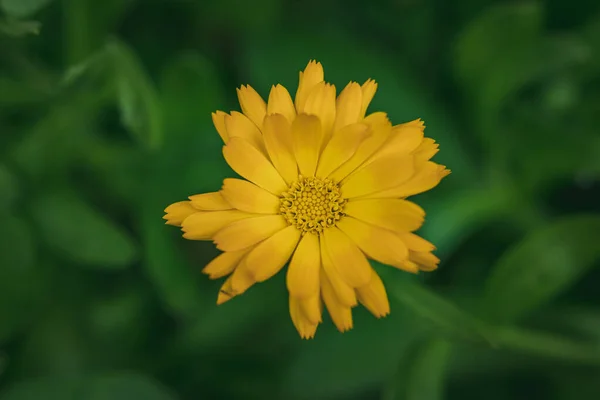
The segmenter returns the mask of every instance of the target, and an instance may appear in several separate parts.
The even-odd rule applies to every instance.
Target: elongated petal
[[[273,276],[287,263],[295,249],[300,238],[300,231],[293,226],[289,226],[284,229],[276,233],[257,245],[255,249],[250,252],[246,261],[252,274],[257,281],[261,282],[266,280]]]
[[[371,268],[365,256],[348,236],[335,227],[324,230],[323,235],[325,248],[335,269],[341,278],[350,286],[355,288],[363,286],[367,284],[371,278]]]
[[[318,294],[319,290],[319,272],[321,265],[319,240],[317,236],[313,234],[305,234],[300,241],[289,264],[286,280],[288,290],[291,296],[299,298],[306,298]]]
[[[417,205],[409,201],[400,199],[359,199],[348,202],[344,208],[344,212],[348,215],[372,225],[387,229],[391,231],[403,233],[417,230],[423,223],[425,214],[424,210]]]
[[[209,192],[211,193],[206,193],[189,196],[192,206],[197,209],[205,211],[216,211],[229,210],[234,208],[223,198],[220,192]]]
[[[222,111],[217,111],[211,114],[213,123],[218,133],[222,139],[225,144],[229,140],[229,136],[228,136],[225,124],[225,118],[228,114]]]
[[[437,248],[433,244],[417,235],[412,233],[403,233],[398,235],[406,244],[409,249],[413,251],[420,252],[430,252],[435,250]]]
[[[267,105],[259,94],[251,87],[248,85],[246,86],[241,86],[237,91],[237,93],[240,105],[243,112],[257,127],[262,128],[262,123],[267,111]]]
[[[405,243],[396,235],[392,232],[360,221],[350,217],[346,217],[339,221],[337,225],[341,231],[345,233],[368,257],[382,263],[394,266],[399,265],[408,258],[409,252]]]
[[[266,117],[264,121],[263,136],[266,148],[269,156],[274,166],[287,183],[290,184],[298,178],[296,159],[294,155],[291,122],[286,119],[282,114],[274,114]]]
[[[352,174],[342,183],[341,187],[344,197],[349,198],[364,196],[382,191],[399,185],[409,180],[414,173],[414,157],[409,155],[402,155],[398,157],[391,156],[376,160],[365,167]]]
[[[237,209],[245,212],[264,214],[277,214],[280,206],[280,201],[278,197],[248,181],[234,178],[229,178],[224,180],[221,192],[226,201]]]
[[[269,96],[267,108],[267,115],[278,114],[282,115],[291,123],[295,119],[296,115],[296,111],[291,97],[289,93],[285,87],[279,84],[272,87]]]
[[[380,150],[376,152],[370,160],[372,161],[396,154],[408,154],[418,148],[423,139],[423,132],[420,128],[410,125],[397,125],[392,128],[393,129],[387,142],[382,146]]]
[[[238,251],[249,247],[267,238],[284,229],[287,225],[284,219],[281,215],[268,215],[243,219],[230,224],[216,233],[213,237],[218,249],[225,251]]]
[[[320,82],[312,89],[307,99],[303,112],[310,115],[316,115],[320,120],[325,140],[328,140],[331,136],[332,130],[336,115],[336,91],[335,86],[324,82]]]
[[[331,258],[325,248],[323,236],[322,234],[320,237],[321,258],[322,270],[326,275],[334,291],[339,302],[346,307],[352,307],[357,305],[357,300],[355,290],[345,282],[337,271],[331,260]]]
[[[416,252],[410,251],[410,260],[417,264],[418,264],[420,270],[427,271],[432,271],[438,268],[438,266],[440,259],[436,256],[430,252]]]
[[[381,279],[374,270],[372,273],[372,278],[368,285],[362,287],[357,289],[358,299],[372,314],[378,318],[384,317],[390,313],[390,306],[385,288]]]
[[[291,318],[294,325],[300,335],[302,339],[310,339],[314,337],[318,324],[319,323],[312,323],[306,316],[302,310],[300,300],[290,296],[289,301],[289,309]]]
[[[287,185],[275,168],[262,153],[245,140],[240,138],[232,138],[229,142],[223,149],[223,154],[227,162],[235,172],[250,181],[276,195],[278,195],[287,189]]]
[[[362,96],[362,102],[361,107],[360,118],[363,118],[365,115],[369,105],[373,98],[376,92],[377,88],[377,84],[373,79],[369,79],[361,86]]]
[[[303,298],[298,298],[301,310],[305,317],[313,324],[317,324],[322,322],[322,307],[320,295],[319,290],[317,293],[309,297]]]
[[[324,149],[320,158],[316,175],[319,177],[326,177],[354,155],[362,141],[368,137],[369,131],[368,124],[357,123],[346,126],[335,133]]]
[[[439,145],[433,139],[429,138],[424,138],[418,147],[415,149],[414,154],[418,166],[419,164],[424,163],[432,158],[439,150]]]
[[[396,186],[378,192],[372,193],[367,196],[369,198],[395,198],[412,196],[429,190],[438,185],[442,179],[451,172],[443,166],[429,161],[408,180]]]
[[[358,122],[362,118],[361,114],[362,102],[362,93],[360,85],[355,82],[350,82],[339,95],[336,102],[336,116],[333,131],[336,132],[340,129],[348,125]]]
[[[257,282],[249,269],[248,265],[246,262],[246,258],[242,258],[239,264],[232,274],[231,287],[233,292],[237,295],[244,293],[246,291]]]
[[[198,212],[198,209],[194,208],[190,201],[183,201],[174,203],[167,207],[164,211],[166,213],[163,217],[168,225],[181,226],[182,223],[186,218],[195,213]]]
[[[206,240],[211,239],[213,235],[231,223],[247,218],[258,216],[258,214],[253,214],[235,210],[228,210],[226,211],[198,212],[185,219],[182,224],[182,229],[184,233],[183,237],[192,240]]]
[[[202,271],[205,274],[209,275],[210,279],[217,279],[232,273],[242,259],[248,252],[248,250],[243,250],[241,251],[229,252],[225,252],[213,259],[210,263],[206,265]]]
[[[229,115],[225,115],[225,126],[230,140],[235,137],[244,139],[253,146],[264,154],[264,145],[261,133],[259,129],[246,115],[234,111]]]
[[[321,274],[321,291],[323,299],[332,320],[340,332],[344,332],[352,329],[353,325],[351,307],[342,303],[337,297],[336,293],[325,272],[322,269]]]
[[[300,113],[304,111],[304,106],[309,94],[316,84],[324,80],[324,72],[321,63],[311,60],[308,64],[304,71],[299,73],[299,83],[295,98],[295,104],[297,112]]]
[[[322,133],[320,121],[317,117],[304,114],[299,114],[292,124],[292,128],[293,148],[295,157],[301,174],[306,177],[311,177],[315,175],[320,151],[320,146],[322,139]]]
[[[367,117],[363,122],[369,125],[371,135],[362,142],[352,157],[348,161],[343,164],[330,175],[330,178],[338,182],[340,182],[359,167],[383,145],[391,133],[392,126],[385,113],[375,113]]]

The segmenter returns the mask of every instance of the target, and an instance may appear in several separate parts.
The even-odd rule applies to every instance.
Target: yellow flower
[[[434,188],[450,171],[430,160],[439,149],[434,140],[424,137],[424,123],[419,120],[392,126],[385,113],[377,112],[364,116],[377,88],[375,81],[369,80],[362,85],[351,81],[337,97],[335,87],[325,81],[321,63],[311,61],[300,75],[295,100],[282,85],[272,86],[267,103],[251,86],[243,86],[237,91],[242,113],[218,111],[212,115],[215,127],[224,142],[223,154],[230,167],[243,178],[225,179],[221,191],[190,196],[189,200],[172,204],[165,209],[167,224],[180,226],[187,240],[212,240],[223,253],[202,270],[212,279],[228,276],[218,295],[217,304],[221,304],[275,275],[289,262],[286,278],[291,319],[302,338],[312,338],[321,320],[323,302],[335,324],[341,332],[352,328],[351,308],[361,303],[378,318],[389,314],[389,303],[383,283],[368,262],[369,258],[411,273],[436,270],[439,260],[432,252],[436,247],[413,233],[422,226],[425,211],[405,198]]]

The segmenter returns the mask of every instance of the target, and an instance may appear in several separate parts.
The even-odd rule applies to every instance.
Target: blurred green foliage
[[[0,0],[0,373],[0,400],[239,399],[376,399],[394,400],[487,399],[600,399],[600,133],[600,5],[597,1],[385,0],[365,2],[274,0],[173,1],[159,0]],[[437,189],[416,199],[429,213],[421,234],[436,244],[442,261],[439,271],[416,278],[376,264],[386,282],[393,314],[379,322],[362,309],[355,310],[355,329],[340,335],[327,319],[311,342],[300,340],[289,319],[283,273],[219,308],[215,304],[218,284],[200,275],[201,268],[218,253],[210,243],[184,241],[161,221],[163,207],[190,194],[216,190],[231,172],[221,157],[221,142],[211,123],[210,111],[237,109],[234,87],[247,82],[265,96],[271,84],[282,83],[295,91],[298,73],[312,57],[324,63],[327,78],[340,88],[349,80],[377,79],[380,87],[371,108],[387,111],[395,123],[424,118],[428,135],[442,144],[437,160],[454,171]]]

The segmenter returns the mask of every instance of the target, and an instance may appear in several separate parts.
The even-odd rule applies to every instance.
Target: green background
[[[600,391],[600,9],[598,1],[387,0],[383,1],[269,0],[168,1],[164,0],[0,0],[0,400],[348,399],[417,400],[460,399],[599,399]],[[282,83],[294,94],[299,72],[312,57],[324,63],[326,78],[340,89],[350,80],[376,79],[380,86],[370,110],[385,110],[395,124],[423,117],[427,134],[442,145],[436,160],[454,171],[434,190],[415,199],[429,213],[421,234],[439,247],[440,270],[415,277],[385,266],[376,266],[386,281],[392,309],[391,316],[378,321],[362,309],[355,309],[355,329],[340,335],[326,316],[313,341],[301,341],[289,318],[283,273],[219,308],[215,304],[219,283],[210,281],[199,272],[217,253],[211,243],[186,241],[161,219],[164,207],[191,194],[219,190],[222,179],[232,174],[221,157],[221,140],[211,124],[210,111],[238,109],[234,87],[248,83],[266,97],[271,84]]]

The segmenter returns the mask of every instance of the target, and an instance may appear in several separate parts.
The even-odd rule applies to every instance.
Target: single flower
[[[220,191],[189,196],[189,201],[176,202],[165,209],[167,224],[181,227],[184,238],[192,240],[212,240],[222,252],[202,270],[212,279],[227,277],[218,295],[217,304],[221,304],[275,275],[289,262],[286,278],[291,319],[302,338],[312,338],[322,317],[323,302],[336,326],[342,332],[353,328],[351,308],[360,303],[378,318],[389,314],[390,308],[384,284],[367,260],[371,259],[411,273],[436,270],[439,260],[432,252],[436,247],[413,233],[423,225],[425,211],[405,198],[434,188],[451,171],[429,160],[439,151],[434,140],[424,137],[424,123],[419,120],[393,126],[383,111],[364,115],[378,87],[374,80],[368,80],[362,85],[351,81],[337,97],[335,87],[325,82],[322,65],[312,60],[300,75],[295,100],[282,85],[272,86],[267,103],[251,86],[243,86],[237,91],[242,112],[217,112],[212,115],[215,127],[224,142],[223,155],[232,169],[244,179],[226,178]]]

